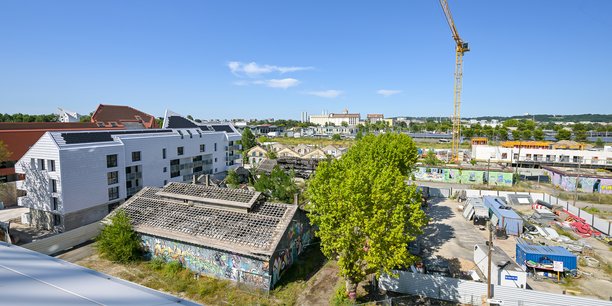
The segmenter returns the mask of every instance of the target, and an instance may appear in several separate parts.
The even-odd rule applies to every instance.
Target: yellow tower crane
[[[452,134],[452,140],[451,161],[455,162],[459,161],[458,155],[459,151],[459,146],[461,139],[461,119],[460,115],[461,97],[462,86],[463,64],[463,57],[464,53],[469,51],[468,43],[463,41],[460,37],[455,26],[448,4],[447,0],[439,0],[456,44],[456,59],[454,87],[454,112],[452,120],[453,127]]]

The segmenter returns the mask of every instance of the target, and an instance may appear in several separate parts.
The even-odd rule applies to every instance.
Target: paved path
[[[1,210],[0,211],[0,221],[4,221],[5,222],[9,220],[17,218],[21,218],[21,215],[29,211],[29,209],[24,207],[10,207],[12,208],[8,208]]]

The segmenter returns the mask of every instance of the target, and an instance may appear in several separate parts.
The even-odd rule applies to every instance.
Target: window
[[[174,159],[176,160],[171,160],[170,165],[171,165],[170,169],[172,178],[180,176],[180,160],[178,159]]]
[[[167,171],[167,167],[163,167],[163,172],[166,173]]]
[[[184,147],[177,147],[177,155],[179,155],[179,156],[184,154]]]
[[[52,197],[52,209],[53,211],[57,211],[58,209],[58,198],[56,197]]]
[[[127,189],[132,188],[132,181],[127,181],[126,183],[126,187]]]
[[[505,153],[502,153],[502,159],[507,159],[507,155],[509,154]]]
[[[200,144],[200,152],[205,152],[205,144]]]
[[[167,184],[167,180],[164,180],[164,184],[163,182],[164,186]]]
[[[131,172],[131,167],[126,167],[125,170],[126,174],[130,174]]]
[[[111,127],[117,127],[118,125],[118,123],[116,122],[110,122]]]
[[[61,216],[56,214],[54,214],[53,217],[53,222],[54,226],[60,226],[61,224]]]
[[[104,122],[96,122],[96,125],[99,127],[104,127],[105,126]]]
[[[117,186],[115,187],[108,188],[108,194],[109,200],[114,200],[119,198],[119,187]]]
[[[215,156],[214,161],[215,162],[217,162],[217,158]]]
[[[108,155],[106,156],[107,160],[107,168],[117,167],[117,154],[111,154],[113,155]]]
[[[53,160],[48,160],[48,165],[49,171],[54,172],[55,170],[55,161]]]
[[[139,186],[139,181],[137,178],[135,181],[135,186]]]
[[[141,159],[141,152],[139,151],[134,151],[136,152],[132,152],[132,161],[140,161]]]
[[[118,171],[107,172],[107,181],[108,185],[110,185],[118,183]]]
[[[163,148],[162,151],[162,158],[165,159],[166,159],[166,148]]]
[[[51,186],[51,191],[53,192],[57,192],[57,180],[53,179],[50,180]]]
[[[45,160],[43,159],[39,159],[39,166],[40,170],[45,170]]]
[[[217,143],[214,143],[214,151],[217,151]]]

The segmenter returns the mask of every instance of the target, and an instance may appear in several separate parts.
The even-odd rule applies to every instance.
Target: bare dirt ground
[[[335,261],[330,261],[322,267],[308,282],[304,291],[297,297],[296,305],[328,305],[331,298],[334,293],[335,285],[339,282],[340,278],[338,272],[338,268]]]

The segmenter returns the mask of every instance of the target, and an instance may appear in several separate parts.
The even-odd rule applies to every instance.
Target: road
[[[1,210],[0,211],[0,221],[6,222],[6,221],[17,218],[21,218],[21,215],[29,211],[29,208],[21,207],[10,207],[12,208],[8,208]]]

